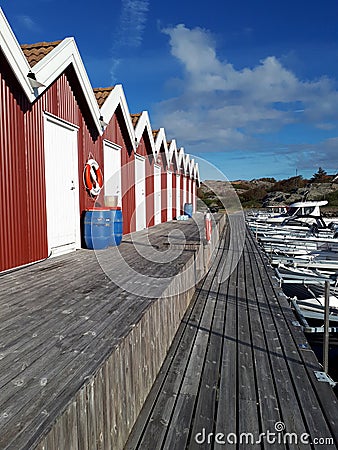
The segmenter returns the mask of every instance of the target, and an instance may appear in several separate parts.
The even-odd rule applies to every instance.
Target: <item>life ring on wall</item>
[[[93,159],[89,159],[85,165],[84,172],[84,183],[86,188],[92,196],[98,196],[103,186],[103,175],[101,170],[97,161]]]

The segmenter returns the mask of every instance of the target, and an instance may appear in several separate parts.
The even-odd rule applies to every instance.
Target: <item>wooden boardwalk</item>
[[[47,450],[105,450],[122,448],[149,392],[195,289],[195,285],[210,257],[210,246],[203,245],[200,226],[191,220],[187,222],[171,222],[125,237],[120,247],[99,251],[81,250],[2,275],[0,281],[0,449],[16,450],[36,448]],[[198,250],[202,250],[202,257],[198,256]]]
[[[221,241],[216,259],[208,274],[199,285],[154,385],[126,445],[126,450],[137,449],[167,449],[173,450],[194,449],[249,448],[330,449],[338,448],[338,407],[336,398],[329,384],[317,381],[313,371],[322,370],[307,342],[286,300],[273,277],[273,272],[267,267],[265,257],[257,247],[251,235],[246,235],[243,254],[239,244],[245,232],[236,216],[230,216],[231,235]]]

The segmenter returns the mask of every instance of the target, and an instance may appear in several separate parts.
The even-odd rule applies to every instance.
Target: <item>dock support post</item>
[[[329,309],[330,289],[330,285],[329,281],[325,281],[325,301],[324,322],[324,329],[323,350],[323,368],[325,373],[328,373],[328,367],[329,345]]]

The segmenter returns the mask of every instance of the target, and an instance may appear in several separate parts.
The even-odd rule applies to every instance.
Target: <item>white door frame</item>
[[[173,220],[172,219],[172,184],[173,186],[172,177],[172,172],[168,171],[167,172],[167,221]]]
[[[155,163],[154,168],[154,224],[156,225],[161,223],[161,167]]]
[[[192,180],[192,196],[193,210],[194,214],[196,211],[196,180]]]
[[[80,217],[79,194],[78,151],[78,133],[79,127],[71,123],[57,117],[44,111],[44,143],[45,165],[46,201],[48,252],[53,256],[71,251],[81,247]],[[70,132],[68,136],[70,138],[69,147],[65,148],[62,142],[61,136],[55,139],[49,134],[51,131],[50,125],[57,126],[54,130],[66,130]],[[57,230],[64,226],[68,226],[69,236],[62,243],[62,236],[57,235]],[[62,151],[67,152],[66,158]]]
[[[188,202],[186,203],[192,203],[192,181],[190,177],[188,179]]]
[[[103,143],[104,167],[104,188],[105,196],[118,196],[118,202],[117,206],[122,207],[122,191],[121,168],[121,146],[118,145],[107,140],[104,140]]]
[[[145,193],[146,189],[145,180],[145,159],[143,156],[135,154],[135,203],[136,225],[136,232],[146,228],[146,197]]]
[[[180,175],[176,175],[176,217],[178,217],[181,213],[181,203],[180,205],[181,197],[181,177]]]
[[[182,209],[184,212],[184,206],[186,202],[187,204],[187,180],[185,176],[184,175],[182,176],[183,182],[182,199]]]

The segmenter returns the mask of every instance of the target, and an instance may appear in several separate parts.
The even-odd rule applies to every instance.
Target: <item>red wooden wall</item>
[[[44,111],[48,112],[79,127],[78,140],[79,201],[81,215],[86,209],[103,204],[103,190],[98,198],[93,199],[89,196],[83,183],[83,169],[88,158],[93,156],[103,168],[103,140],[106,139],[121,146],[122,205],[124,225],[123,229],[124,235],[136,229],[135,206],[135,157],[130,137],[121,108],[117,108],[104,133],[101,137],[97,130],[75,73],[71,65],[32,105],[26,98],[12,71],[0,50],[0,168],[1,172],[0,183],[1,188],[0,205],[0,271],[30,263],[47,257],[47,239],[44,140]],[[146,226],[154,226],[154,160],[148,135],[146,130],[136,151],[146,159]],[[161,167],[161,222],[167,221],[167,165],[163,145],[158,160]],[[170,169],[173,173],[173,217],[176,217],[176,188],[182,189],[185,177],[181,176],[181,186],[177,186],[175,166],[171,165]]]
[[[146,178],[145,182],[146,188],[146,226],[150,227],[154,225],[154,163],[155,163],[152,150],[151,145],[146,129],[145,130],[137,148],[137,153],[145,158],[145,174]]]
[[[0,203],[0,271],[45,258],[47,254],[47,240],[44,181],[43,134],[41,124],[34,125],[38,114],[36,105],[32,108],[24,95],[4,57],[0,51],[0,183],[1,188]]]
[[[131,142],[120,106],[118,107],[99,141],[100,141],[101,149],[103,148],[103,140],[106,139],[121,146],[121,162],[122,202],[123,224],[123,234],[127,234],[136,230],[136,218],[134,213],[135,209],[135,157]]]

